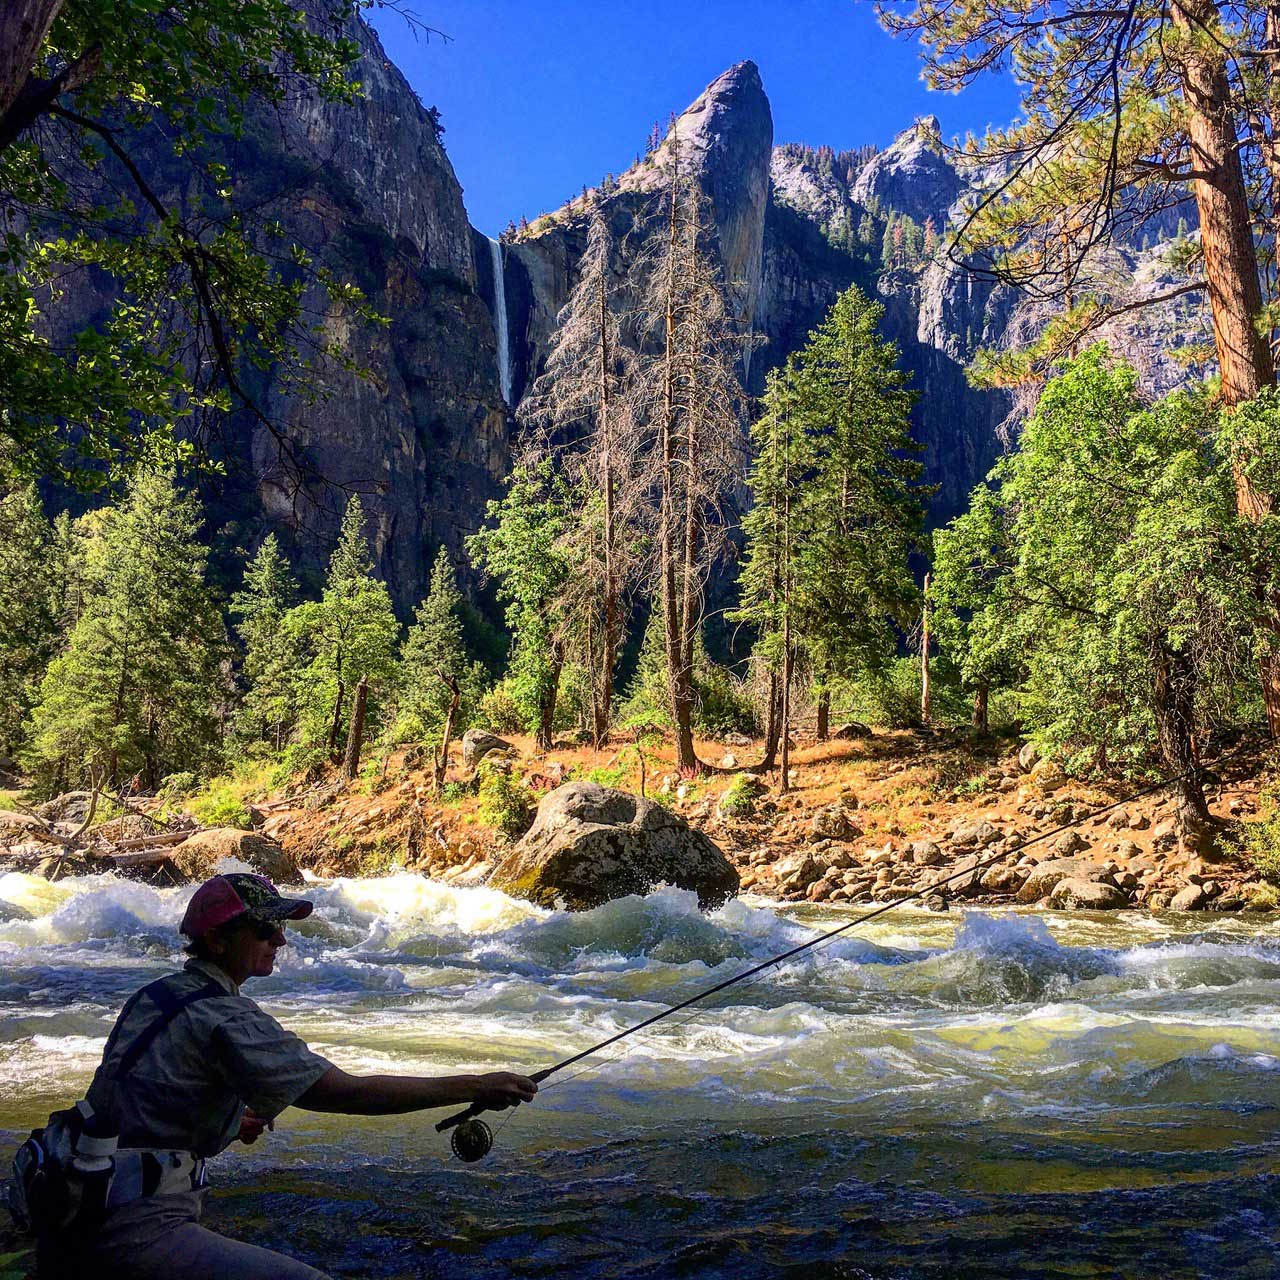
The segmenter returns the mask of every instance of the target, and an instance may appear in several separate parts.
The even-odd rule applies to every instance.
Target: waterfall
[[[494,315],[497,344],[497,358],[500,387],[504,402],[510,405],[512,388],[511,383],[511,371],[502,246],[498,240],[489,239],[494,283]]]

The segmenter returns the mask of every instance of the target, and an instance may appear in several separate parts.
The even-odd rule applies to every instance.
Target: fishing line
[[[531,1075],[532,1079],[539,1084],[560,1072],[692,1006],[699,1005],[799,955],[812,950],[911,901],[930,896],[955,880],[974,877],[983,869],[1089,821],[1097,819],[1137,799],[1158,792],[1190,776],[1207,771],[1199,764],[1133,791],[1114,801],[984,859],[979,859],[941,879],[911,891],[837,927],[791,947],[603,1039],[597,1043]],[[475,1148],[481,1146],[481,1138],[474,1128],[483,1129],[488,1144],[480,1154],[486,1153],[493,1140],[487,1124],[475,1118],[485,1109],[474,1103],[471,1107],[436,1124],[438,1133],[464,1126],[474,1133]],[[587,1072],[621,1060],[629,1051],[588,1066],[549,1087],[570,1082]],[[1213,762],[1216,769],[1243,752],[1249,744],[1243,742],[1235,749]],[[464,1155],[459,1149],[458,1133],[453,1140],[454,1150],[465,1159],[479,1159],[479,1155]],[[684,1025],[698,1015],[692,1014],[675,1025]]]

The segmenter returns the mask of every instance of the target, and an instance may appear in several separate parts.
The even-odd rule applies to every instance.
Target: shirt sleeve
[[[328,1060],[315,1053],[296,1035],[286,1030],[280,1023],[260,1009],[255,1007],[237,1012],[219,1024],[213,1042],[229,1081],[249,1108],[264,1118],[272,1118],[292,1104],[333,1065]]]

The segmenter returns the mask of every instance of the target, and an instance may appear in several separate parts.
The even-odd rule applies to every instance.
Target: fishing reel
[[[442,1121],[436,1125],[436,1131],[442,1133],[451,1129],[450,1145],[455,1156],[466,1162],[476,1162],[489,1153],[493,1144],[493,1134],[489,1124],[478,1118],[481,1108],[473,1106]]]

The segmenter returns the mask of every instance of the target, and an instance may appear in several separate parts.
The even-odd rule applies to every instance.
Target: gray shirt
[[[123,1079],[112,1078],[130,1047],[162,1013],[146,996],[125,1011],[86,1096],[95,1111],[114,1120],[120,1132],[119,1146],[185,1150],[204,1156],[215,1155],[236,1138],[246,1105],[262,1118],[272,1118],[295,1101],[333,1065],[246,997],[226,973],[211,963],[194,959],[163,983],[177,999],[213,981],[222,989],[218,995],[189,1004],[155,1037]]]

